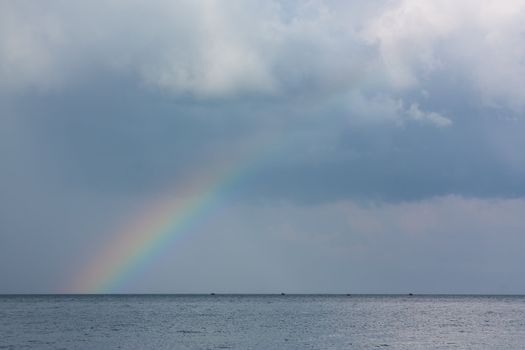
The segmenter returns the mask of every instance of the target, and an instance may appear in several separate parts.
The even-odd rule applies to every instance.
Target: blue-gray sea
[[[525,296],[450,296],[292,295],[126,295],[59,296],[0,296],[0,348],[5,349],[521,349],[525,349]]]

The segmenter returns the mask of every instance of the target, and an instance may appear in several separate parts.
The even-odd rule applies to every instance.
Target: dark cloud
[[[439,96],[421,101],[423,107],[430,106],[454,116],[452,126],[440,127],[387,115],[384,120],[369,120],[353,115],[351,109],[332,108],[330,103],[322,102],[312,112],[312,104],[290,95],[290,99],[236,99],[203,102],[190,98],[173,99],[106,79],[105,85],[52,96],[25,96],[19,99],[14,108],[30,142],[24,147],[34,147],[36,152],[48,152],[42,166],[50,168],[65,186],[78,186],[95,191],[139,192],[158,191],[194,172],[207,171],[214,157],[236,153],[236,148],[248,146],[250,137],[262,137],[262,144],[252,157],[260,160],[256,170],[239,190],[242,196],[269,197],[303,201],[326,201],[345,198],[371,198],[391,201],[423,198],[451,194],[486,197],[515,197],[524,195],[522,176],[525,166],[518,154],[522,143],[520,135],[525,125],[511,110],[480,109],[469,104],[466,96],[463,104],[459,104],[463,91],[459,90],[449,99]],[[272,155],[262,157],[266,147]],[[405,99],[415,99],[409,95]]]

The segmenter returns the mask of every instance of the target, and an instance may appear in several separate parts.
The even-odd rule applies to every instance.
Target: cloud
[[[486,104],[506,106],[521,109],[525,106],[524,86],[521,77],[525,72],[525,48],[522,44],[523,28],[525,21],[525,2],[520,0],[492,1],[476,1],[466,0],[460,1],[402,0],[390,4],[380,16],[372,19],[364,32],[364,38],[377,45],[387,74],[392,85],[400,90],[429,84],[434,75],[458,75],[452,81],[464,79],[468,81],[470,89],[477,92]]]
[[[82,5],[53,1],[38,5],[28,1],[3,2],[0,9],[0,85],[4,91],[31,89],[46,90],[61,89],[92,78],[94,72],[129,78],[136,85],[178,96],[206,99],[254,96],[289,98],[295,96],[311,96],[321,104],[327,97],[361,92],[370,97],[388,95],[395,99],[405,99],[407,94],[423,88],[432,95],[435,79],[446,79],[468,93],[473,93],[487,105],[521,110],[525,103],[523,83],[525,49],[522,44],[525,2],[519,0],[493,1],[425,1],[405,0],[368,4],[333,1],[230,1],[225,4],[210,0],[196,2],[156,0],[146,3],[97,0]]]
[[[225,3],[209,0],[197,2],[181,0],[176,2],[157,0],[147,3],[98,0],[88,4],[74,5],[56,1],[35,5],[25,1],[3,3],[0,33],[0,61],[3,67],[0,73],[9,80],[8,87],[35,87],[42,89],[57,87],[59,82],[72,84],[75,79],[86,79],[93,70],[107,70],[116,74],[129,74],[137,78],[137,82],[165,90],[176,95],[186,95],[202,98],[209,98],[256,93],[266,95],[301,86],[305,80],[318,85],[348,85],[364,60],[361,45],[352,34],[352,27],[342,25],[347,16],[341,17],[322,1],[300,2],[285,6],[280,1],[230,1]]]
[[[430,123],[435,125],[439,127],[446,127],[452,124],[451,120],[438,113],[434,112],[430,112],[422,111],[417,103],[413,103],[406,111],[407,116],[411,119],[417,121]]]
[[[0,2],[0,190],[0,281],[13,290],[46,290],[83,254],[89,256],[119,218],[125,221],[136,207],[200,174],[215,176],[213,164],[235,156],[241,150],[250,150],[246,163],[235,164],[233,171],[246,168],[226,196],[230,200],[198,241],[184,252],[166,256],[158,271],[134,282],[173,291],[171,266],[199,266],[199,271],[176,271],[182,282],[205,292],[207,281],[241,288],[245,279],[252,282],[253,291],[269,291],[267,285],[318,291],[320,287],[341,291],[362,285],[363,291],[385,291],[387,280],[401,293],[414,281],[421,281],[425,291],[439,291],[445,281],[452,291],[489,291],[492,283],[498,291],[523,291],[518,269],[505,276],[501,272],[524,264],[520,254],[525,173],[524,73],[525,49],[523,42],[523,1],[366,1],[156,0],[148,1],[96,0],[84,2],[18,0]]]
[[[521,290],[525,286],[517,281],[520,272],[517,267],[523,259],[519,250],[513,246],[524,240],[520,233],[525,228],[521,213],[525,208],[524,200],[486,199],[467,198],[456,196],[444,196],[418,201],[395,203],[361,203],[347,200],[311,206],[295,206],[287,203],[262,205],[244,209],[242,216],[251,230],[255,225],[258,237],[263,237],[270,250],[286,269],[297,290],[307,289],[317,291],[331,290],[365,292],[405,292],[412,289],[422,292],[437,293],[468,293],[474,290],[489,292],[497,290],[509,292]],[[327,268],[334,279],[323,279]]]
[[[358,92],[354,92],[344,96],[345,113],[348,115],[348,119],[355,119],[358,121],[371,123],[392,122],[397,125],[402,126],[407,123],[414,122],[439,127],[447,127],[452,125],[452,120],[436,112],[421,110],[418,103],[411,103],[407,109],[406,102],[401,98],[397,98],[391,95],[381,94],[371,96],[367,96]]]
[[[192,21],[186,22],[183,28],[171,27],[165,28],[172,33],[167,33],[163,47],[156,53],[158,58],[143,62],[139,72],[146,83],[153,84],[177,94],[189,94],[201,97],[210,97],[251,92],[268,93],[274,89],[274,78],[269,70],[268,63],[263,51],[266,43],[260,38],[268,30],[265,17],[268,13],[267,6],[260,6],[262,21],[256,21],[250,5],[244,7],[240,2],[219,3],[215,1],[204,1],[199,3],[183,2],[168,7],[173,16],[172,22],[181,22],[180,7],[185,8]]]
[[[0,3],[0,77],[2,81],[0,88],[17,90],[31,86],[48,86],[57,84],[58,66],[56,50],[60,49],[66,39],[63,31],[57,19],[44,11],[41,4],[37,4],[33,7],[28,2],[16,2],[9,1]]]
[[[132,274],[115,292],[209,292],[272,292],[286,290],[291,292],[390,293],[522,293],[525,287],[521,277],[524,260],[522,252],[525,202],[521,199],[484,199],[455,196],[443,196],[418,201],[391,203],[344,200],[305,206],[285,201],[265,201],[248,205],[233,201],[221,201],[220,206],[180,239],[164,246],[153,259]],[[58,198],[37,203],[12,202],[2,210],[2,241],[0,259],[1,292],[56,292],[108,241],[117,228],[128,224],[143,215],[136,197],[110,197],[99,194],[64,193]]]
[[[396,203],[360,203],[350,200],[304,206],[283,202],[265,202],[247,206],[237,206],[224,201],[216,216],[186,239],[165,247],[157,261],[132,279],[129,284],[118,291],[137,290],[143,291],[166,290],[206,292],[211,289],[223,292],[271,292],[286,290],[291,292],[388,293],[518,293],[525,288],[519,267],[525,262],[519,247],[523,246],[525,223],[522,216],[525,205],[524,200],[484,199],[444,196],[420,201]]]

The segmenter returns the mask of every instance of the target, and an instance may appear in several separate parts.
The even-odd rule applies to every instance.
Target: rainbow
[[[156,201],[129,223],[115,232],[109,234],[110,238],[100,251],[96,252],[80,273],[76,273],[66,289],[67,293],[106,293],[114,291],[145,263],[157,255],[176,238],[190,233],[193,227],[203,221],[206,216],[222,203],[225,197],[240,180],[253,170],[254,161],[236,157],[234,161],[223,162],[203,173],[208,175],[194,177],[182,186],[177,186],[164,198]]]

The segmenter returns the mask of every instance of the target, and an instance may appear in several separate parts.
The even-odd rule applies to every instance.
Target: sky
[[[0,293],[276,293],[524,293],[525,232],[525,0],[387,0],[368,1],[306,0],[176,0],[93,0],[88,2],[7,0],[0,3]],[[143,243],[130,244],[135,231]]]

